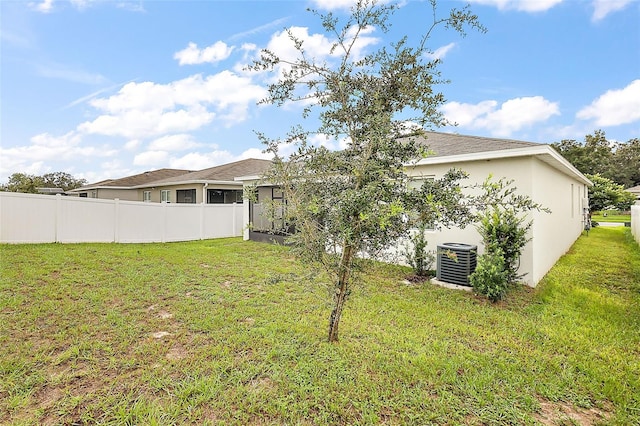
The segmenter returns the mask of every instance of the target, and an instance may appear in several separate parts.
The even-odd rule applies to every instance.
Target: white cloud
[[[141,138],[157,136],[169,133],[189,131],[197,129],[211,122],[216,115],[207,111],[202,107],[189,108],[166,112],[159,110],[146,111],[142,110],[131,110],[115,115],[102,115],[92,121],[83,123],[78,126],[79,131],[90,134],[98,134],[112,136],[122,136],[128,138]]]
[[[54,4],[54,0],[44,0],[39,3],[32,2],[27,4],[31,9],[43,13],[49,13],[53,11]],[[69,3],[79,10],[83,10],[92,3],[94,3],[99,0],[69,0]]]
[[[494,111],[498,103],[492,99],[487,101],[483,101],[477,104],[473,104],[453,102],[449,102],[442,107],[442,111],[447,119],[463,127],[472,126],[478,117],[485,116]]]
[[[152,141],[147,148],[150,150],[177,151],[181,151],[198,147],[201,145],[194,141],[192,136],[189,134],[175,134],[161,137]]]
[[[234,155],[228,151],[215,149],[209,152],[192,152],[180,157],[169,159],[169,167],[194,170],[199,170],[219,165],[237,161],[250,158],[269,159],[273,158],[272,154],[268,154],[257,148],[251,148],[238,155]]]
[[[234,157],[230,152],[226,151],[215,150],[213,151],[204,153],[196,152],[192,152],[178,158],[172,158],[169,163],[169,167],[195,170],[199,170],[234,161]]]
[[[303,48],[310,58],[314,58],[320,62],[326,58],[332,46],[332,41],[322,34],[316,34],[310,35],[307,27],[289,27],[288,31],[283,31],[275,33],[270,40],[266,48],[280,58],[287,61],[293,61],[300,56],[289,35],[289,31],[295,37],[303,41]]]
[[[129,151],[132,151],[138,148],[141,144],[142,143],[141,140],[137,139],[133,139],[125,143],[124,148]]]
[[[560,114],[558,104],[547,100],[540,96],[511,99],[500,105],[495,100],[484,101],[477,104],[470,104],[454,102],[449,102],[442,107],[442,111],[447,119],[457,123],[462,127],[467,127],[473,129],[484,129],[496,136],[506,137],[519,130],[540,122],[544,122],[552,116]]]
[[[122,136],[132,139],[161,136],[170,133],[183,133],[200,128],[216,119],[223,120],[227,126],[247,120],[249,106],[265,96],[265,89],[252,83],[249,78],[239,76],[229,70],[205,78],[199,74],[165,84],[157,84],[152,82],[128,83],[115,94],[107,98],[94,99],[89,103],[103,114],[92,120],[79,125],[78,130],[82,132],[115,136]]]
[[[262,150],[263,149],[255,148],[251,148],[247,150],[246,150],[241,154],[240,155],[238,159],[247,159],[252,158],[263,159],[267,159],[269,160],[273,158],[273,156],[271,153],[267,153]]]
[[[49,13],[51,12],[53,8],[53,4],[54,0],[44,0],[40,3],[30,3],[28,4],[31,9],[42,13]]]
[[[72,131],[60,136],[54,136],[48,133],[42,133],[32,137],[29,145],[17,146],[9,148],[0,148],[0,158],[2,158],[0,174],[9,174],[15,172],[21,172],[38,173],[50,171],[44,164],[58,163],[66,161],[76,163],[85,159],[93,159],[97,157],[110,157],[116,154],[115,150],[102,146],[90,146],[82,144],[82,134]]]
[[[589,106],[583,108],[576,114],[576,118],[584,120],[594,119],[597,126],[613,126],[631,123],[640,120],[640,79],[633,81],[623,89],[610,90],[605,93],[592,102]]]
[[[448,52],[456,46],[456,43],[452,42],[435,50],[433,53],[425,55],[428,59],[441,59],[445,57]]]
[[[526,12],[542,12],[550,9],[563,1],[564,0],[469,0],[470,3],[474,3],[496,7],[500,10],[514,10]]]
[[[139,166],[161,167],[166,164],[169,158],[169,154],[164,151],[146,151],[136,155],[133,160],[133,164]]]
[[[294,62],[301,57],[290,37],[290,34],[302,42],[302,48],[307,58],[313,58],[315,62],[321,64],[326,62],[330,65],[332,59],[344,53],[339,48],[330,53],[335,40],[329,39],[323,34],[309,34],[309,29],[305,27],[291,27],[286,31],[275,33],[267,44],[266,49],[272,52],[283,61],[275,67],[275,71],[267,74],[271,82],[276,81],[282,77],[283,73],[289,70],[290,66],[285,62]],[[350,53],[354,59],[362,58],[365,48],[371,45],[378,43],[380,39],[368,35],[375,31],[374,26],[361,29],[355,44],[351,48]],[[356,35],[356,27],[351,27],[346,34],[347,41]]]
[[[592,16],[592,21],[597,21],[601,20],[611,13],[621,10],[634,0],[593,0],[594,12]]]
[[[338,10],[336,9],[349,10],[357,4],[357,0],[312,0],[312,2],[318,9],[331,10]],[[389,3],[395,0],[378,0],[379,3]]]
[[[229,46],[220,40],[215,43],[202,49],[198,48],[197,44],[190,42],[187,48],[177,52],[174,55],[174,59],[178,60],[180,65],[190,65],[206,63],[216,63],[228,58],[234,49],[234,46]]]
[[[357,4],[357,0],[313,0],[313,2],[317,8],[322,9],[328,10],[343,9],[349,9]]]

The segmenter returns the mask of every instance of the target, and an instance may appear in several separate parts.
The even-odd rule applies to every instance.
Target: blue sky
[[[291,49],[282,29],[293,28],[305,41],[308,50],[322,57],[330,40],[307,7],[343,14],[352,2],[347,0],[253,1],[144,1],[60,0],[0,1],[0,125],[0,182],[15,172],[40,174],[62,170],[92,182],[167,167],[196,170],[239,159],[264,156],[254,130],[272,137],[283,136],[291,125],[302,122],[299,107],[256,106],[271,76],[242,70],[265,46],[284,55]],[[485,35],[472,31],[464,38],[453,32],[437,31],[429,45],[442,62],[439,70],[451,83],[437,87],[447,99],[441,110],[459,126],[440,130],[483,136],[493,136],[547,143],[568,139],[583,140],[585,135],[601,128],[611,140],[625,141],[640,136],[640,3],[636,0],[473,0],[472,8],[488,31]],[[369,35],[370,47],[424,31],[431,17],[428,3],[410,0],[396,13],[390,35],[373,30]],[[439,1],[439,10],[443,15],[449,8],[465,6],[463,1]]]

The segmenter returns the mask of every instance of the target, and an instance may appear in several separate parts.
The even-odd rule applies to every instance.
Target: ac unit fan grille
[[[437,279],[447,283],[465,286],[470,286],[469,277],[476,269],[477,261],[477,246],[473,245],[458,243],[446,243],[437,246]]]

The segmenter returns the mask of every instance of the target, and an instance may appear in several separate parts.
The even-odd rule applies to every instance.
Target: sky
[[[40,174],[63,171],[92,182],[163,168],[198,170],[246,158],[266,158],[256,131],[273,138],[283,137],[292,125],[315,126],[311,119],[302,119],[300,104],[280,106],[257,104],[266,94],[266,85],[278,76],[271,72],[250,72],[245,67],[266,47],[284,57],[293,51],[284,29],[290,29],[305,41],[305,50],[319,59],[325,58],[332,39],[309,8],[345,17],[354,0],[227,1],[29,0],[25,1],[0,1],[0,182],[5,182],[12,173]],[[441,59],[439,70],[450,83],[435,86],[447,99],[440,109],[448,120],[458,124],[437,131],[547,143],[568,139],[583,140],[586,135],[602,129],[611,140],[624,142],[640,136],[640,2],[636,0],[471,0],[471,7],[488,32],[468,31],[466,37],[439,27],[428,42],[432,57]],[[371,27],[361,45],[362,54],[407,35],[411,40],[425,32],[434,17],[428,1],[405,0],[393,17],[391,30],[386,33]],[[439,0],[436,17],[445,16],[452,7],[462,8],[467,2]],[[320,139],[316,142],[337,150],[341,142]]]

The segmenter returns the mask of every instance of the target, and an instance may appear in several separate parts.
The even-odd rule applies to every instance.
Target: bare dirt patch
[[[583,426],[589,426],[601,423],[609,419],[611,413],[607,411],[593,407],[586,409],[576,407],[569,403],[561,401],[556,402],[548,401],[540,401],[541,411],[535,415],[536,420],[545,425],[555,425],[553,426],[575,424]]]
[[[187,350],[181,345],[177,344],[170,349],[169,350],[166,355],[165,355],[168,360],[179,360],[185,358],[188,354]]]
[[[173,317],[173,314],[167,311],[163,310],[162,310],[158,312],[158,317],[160,317],[162,319],[169,319]]]

